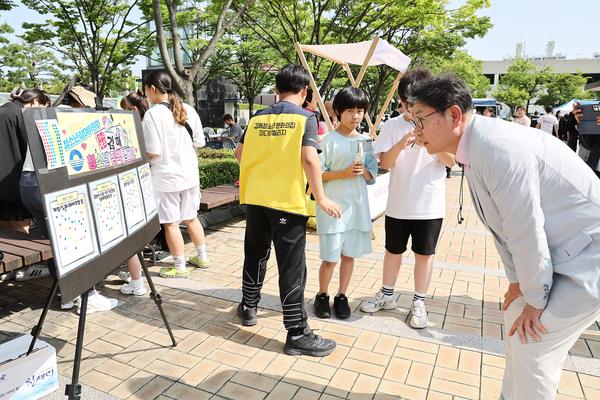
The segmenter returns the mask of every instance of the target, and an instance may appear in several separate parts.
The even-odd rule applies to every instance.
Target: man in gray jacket
[[[506,346],[506,366],[502,389],[502,399],[546,400],[555,398],[566,356],[583,331],[600,317],[600,182],[588,166],[563,143],[552,135],[541,135],[534,129],[496,119],[473,115],[471,95],[465,83],[453,75],[443,75],[420,83],[411,90],[412,113],[417,125],[417,138],[431,154],[446,152],[455,154],[457,162],[464,166],[474,206],[480,218],[493,235],[510,284],[505,296],[504,315]]]

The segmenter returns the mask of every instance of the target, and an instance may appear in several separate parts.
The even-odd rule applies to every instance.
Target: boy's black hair
[[[308,71],[300,65],[289,64],[279,71],[275,77],[276,89],[281,93],[292,93],[297,94],[305,87],[309,85],[310,81],[310,76]]]
[[[419,101],[439,111],[444,111],[454,105],[458,105],[463,113],[471,111],[473,106],[472,98],[469,89],[464,81],[453,74],[444,74],[442,75],[433,77],[420,82],[413,86],[410,91],[409,102],[414,103]]]
[[[547,114],[551,114],[553,111],[553,107],[550,105],[548,105],[544,107],[544,109]]]
[[[399,82],[398,87],[398,94],[400,98],[403,102],[407,102],[407,100],[410,96],[410,92],[412,87],[419,82],[423,81],[432,77],[431,73],[428,69],[421,67],[416,67],[403,75]]]
[[[362,109],[366,111],[369,105],[369,100],[367,96],[361,89],[352,87],[346,87],[337,93],[333,101],[333,110],[341,121],[341,114],[346,110],[355,108]]]
[[[235,121],[232,115],[230,114],[225,114],[223,117],[223,121],[225,122],[231,120]]]

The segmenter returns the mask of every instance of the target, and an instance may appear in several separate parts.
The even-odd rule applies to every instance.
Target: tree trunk
[[[526,107],[526,114],[529,114],[529,108],[531,99],[530,98],[527,100]]]
[[[251,118],[253,114],[254,108],[254,99],[252,98],[248,98],[247,101],[248,101],[249,111],[249,117]]]

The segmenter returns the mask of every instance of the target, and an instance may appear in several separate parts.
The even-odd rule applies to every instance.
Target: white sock
[[[183,271],[186,269],[185,260],[183,255],[179,256],[173,256],[173,260],[176,268],[178,271]]]
[[[131,287],[135,288],[139,288],[143,286],[143,281],[141,277],[140,278],[135,280],[133,279],[131,279],[130,284]]]
[[[207,261],[208,257],[207,258],[206,248],[206,244],[202,244],[202,245],[197,246],[197,254],[200,260],[203,261]]]

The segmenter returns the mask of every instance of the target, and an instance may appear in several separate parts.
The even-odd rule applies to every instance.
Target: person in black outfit
[[[27,138],[21,111],[24,105],[19,96],[25,91],[19,88],[14,90],[11,94],[11,101],[0,107],[0,215],[0,227],[5,229],[28,232],[31,216],[20,197],[19,182],[27,150]]]

